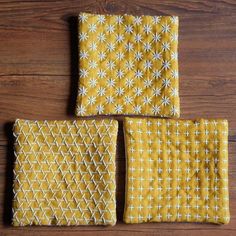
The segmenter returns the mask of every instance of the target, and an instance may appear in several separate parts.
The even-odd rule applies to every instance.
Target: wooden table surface
[[[58,235],[121,235],[125,234],[136,235],[214,235],[236,235],[236,113],[236,0],[217,1],[213,0],[201,1],[171,1],[139,0],[104,1],[98,0],[62,1],[58,0],[36,1],[0,0],[0,7],[0,214],[0,235],[45,235],[49,236]],[[31,227],[13,228],[11,224],[12,176],[12,166],[14,157],[13,150],[12,124],[16,118],[37,119],[76,119],[74,112],[78,85],[77,26],[76,17],[81,11],[99,13],[119,13],[159,15],[178,15],[180,19],[179,53],[181,111],[181,118],[194,118],[198,117],[211,118],[225,118],[229,120],[229,177],[231,222],[227,225],[200,224],[190,223],[156,223],[132,225],[125,225],[122,221],[122,217],[124,205],[125,165],[124,145],[122,127],[122,117],[116,117],[119,121],[119,132],[117,158],[117,209],[118,221],[116,226],[112,227],[91,226],[87,227]]]

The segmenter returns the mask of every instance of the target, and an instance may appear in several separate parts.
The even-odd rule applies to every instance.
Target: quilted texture
[[[129,223],[154,222],[171,222],[175,221],[192,222],[228,223],[230,218],[229,212],[228,187],[228,124],[226,120],[208,120],[200,119],[195,121],[187,120],[142,119],[126,118],[124,126],[127,161],[126,200],[124,216],[124,222]]]
[[[116,120],[96,120],[58,121],[40,121],[16,120],[14,127],[16,161],[14,169],[14,176],[13,226],[38,225],[85,225],[89,224],[104,225],[113,225],[116,223],[115,182],[115,162],[116,140],[118,125]]]
[[[84,13],[79,15],[79,77],[80,75],[76,114],[80,116],[84,116],[102,114],[136,114],[166,117],[179,117],[178,60],[177,48],[178,44],[178,17],[172,16],[143,16],[121,15],[100,15]]]

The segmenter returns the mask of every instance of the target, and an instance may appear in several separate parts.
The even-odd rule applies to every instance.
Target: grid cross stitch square
[[[229,212],[228,179],[228,124],[226,120],[217,119],[213,120],[200,119],[195,121],[189,120],[154,119],[150,118],[144,119],[126,118],[124,125],[127,164],[126,189],[126,199],[124,215],[124,222],[129,223],[154,222],[197,222],[228,223],[230,218]]]

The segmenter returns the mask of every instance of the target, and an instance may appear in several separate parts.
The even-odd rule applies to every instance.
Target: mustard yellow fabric
[[[113,225],[116,223],[115,180],[115,163],[116,141],[118,125],[116,120],[91,120],[61,121],[40,121],[16,120],[14,127],[16,161],[14,169],[14,175],[13,226],[38,225],[85,225],[89,224],[104,225]]]
[[[79,85],[76,114],[79,116],[85,116],[101,114],[128,114],[145,115],[167,117],[179,117],[178,58],[178,17],[174,16],[143,16],[121,15],[101,15],[82,13],[79,16]]]
[[[126,200],[124,215],[124,222],[129,223],[154,222],[171,222],[175,221],[192,222],[228,223],[230,218],[229,210],[228,183],[228,124],[226,120],[217,119],[213,120],[200,119],[195,121],[189,120],[155,119],[150,118],[144,119],[126,118],[124,124],[127,163]]]

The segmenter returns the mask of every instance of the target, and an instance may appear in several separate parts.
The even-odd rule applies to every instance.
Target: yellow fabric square
[[[174,16],[143,16],[121,15],[100,15],[83,13],[79,15],[79,89],[78,93],[76,114],[80,116],[85,116],[101,114],[128,114],[145,115],[167,117],[179,117],[178,58],[177,50],[178,44],[178,17]]]
[[[115,159],[118,124],[116,120],[87,120],[65,121],[40,121],[16,120],[14,127],[16,161],[14,169],[14,176],[13,226],[38,225],[85,225],[89,224],[104,225],[113,225],[116,223],[115,180]]]
[[[218,119],[212,120],[200,119],[195,121],[189,120],[153,119],[142,119],[126,118],[124,125],[127,164],[126,189],[126,201],[124,215],[124,222],[129,223],[154,222],[199,222],[228,223],[230,218],[229,210],[228,181],[228,125],[227,121]]]

